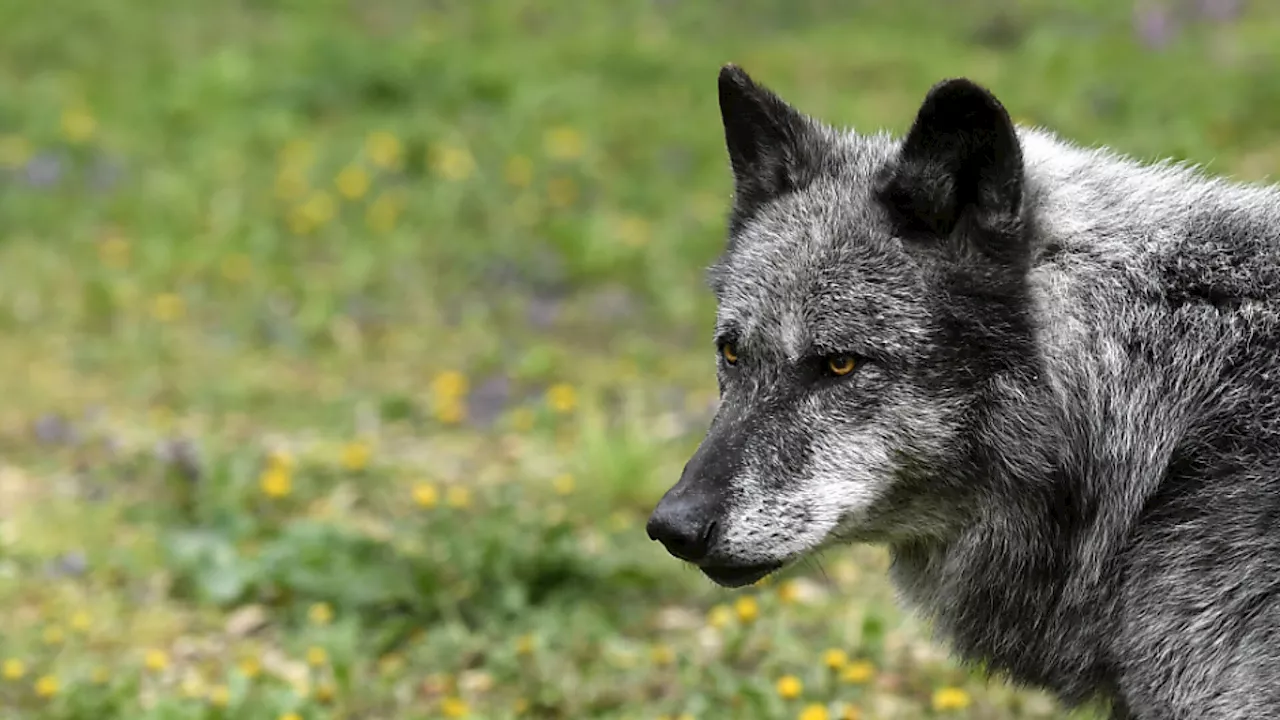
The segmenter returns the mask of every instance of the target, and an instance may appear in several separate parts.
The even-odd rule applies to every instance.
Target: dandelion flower
[[[757,600],[751,596],[742,596],[735,601],[735,611],[740,621],[747,624],[754,622],[757,618],[759,614],[759,608]]]
[[[838,648],[830,648],[824,652],[823,659],[823,663],[829,668],[833,670],[838,670],[844,667],[848,661],[847,653],[843,650]]]
[[[444,716],[450,718],[462,718],[468,716],[469,712],[469,707],[462,699],[455,697],[446,697],[441,704],[441,711]]]
[[[267,496],[271,498],[280,498],[287,497],[292,491],[291,473],[286,468],[276,465],[270,465],[265,469],[260,478],[260,490]]]
[[[438,398],[455,398],[464,395],[468,388],[468,381],[466,376],[457,371],[444,371],[437,375],[432,382],[431,389],[434,396]]]
[[[460,509],[468,507],[471,502],[471,497],[469,488],[461,486],[451,486],[446,493],[446,501],[449,506],[453,508]]]
[[[938,689],[932,696],[932,706],[936,712],[945,712],[966,709],[970,703],[971,698],[965,690],[959,688],[950,687]]]
[[[850,704],[844,704],[840,711],[840,720],[861,720],[861,711],[857,706]]]
[[[184,315],[185,305],[181,297],[175,293],[161,293],[152,300],[152,314],[155,319],[161,322],[173,322],[180,319]]]
[[[257,658],[251,657],[246,657],[239,662],[238,667],[240,672],[247,678],[254,679],[261,673],[261,665]]]
[[[553,207],[564,208],[571,206],[578,198],[578,188],[573,179],[568,177],[558,177],[550,180],[547,186],[547,197],[549,202]]]
[[[431,155],[430,163],[435,172],[445,179],[456,182],[465,180],[471,176],[475,169],[475,162],[469,151],[462,147],[450,146],[441,146],[434,149]]]
[[[572,127],[560,126],[546,132],[544,139],[544,149],[549,157],[559,160],[571,160],[579,158],[584,152],[585,142],[581,133]]]
[[[560,383],[550,387],[546,393],[546,398],[548,403],[553,410],[559,413],[568,413],[574,410],[577,405],[577,393],[573,386],[566,383]]]
[[[439,491],[435,485],[427,483],[418,483],[413,490],[413,498],[415,503],[419,506],[425,508],[433,508],[437,506],[439,502]]]
[[[34,689],[37,695],[42,698],[49,698],[56,694],[59,690],[59,682],[56,677],[50,675],[46,675],[39,678],[35,684]]]
[[[657,644],[651,650],[651,658],[654,664],[660,666],[666,666],[675,662],[675,652],[670,646],[663,644]]]
[[[219,685],[212,688],[207,695],[207,699],[210,705],[219,708],[224,708],[229,704],[230,698],[230,691],[228,687],[224,685]]]
[[[26,670],[25,665],[22,661],[15,658],[10,658],[5,660],[0,668],[0,672],[6,680],[17,680],[22,678],[25,674]]]
[[[61,129],[65,138],[74,143],[82,143],[87,141],[93,136],[97,126],[97,121],[86,108],[69,108],[61,114]]]
[[[279,720],[302,720],[302,716],[296,712],[290,712],[282,714],[279,718]]]
[[[572,475],[564,474],[555,478],[553,482],[553,486],[556,492],[561,495],[568,495],[573,492],[575,483]]]
[[[777,594],[779,601],[785,604],[790,604],[796,601],[799,596],[799,587],[794,580],[789,580],[779,584],[777,588]]]
[[[778,680],[776,684],[776,690],[779,696],[785,699],[793,699],[799,697],[803,690],[803,685],[800,679],[792,675],[785,675]]]
[[[378,167],[389,170],[397,169],[401,166],[403,155],[403,145],[397,136],[387,131],[375,131],[368,136],[365,143],[365,151],[372,163]]]
[[[871,679],[875,672],[874,666],[870,661],[864,660],[860,660],[849,664],[843,670],[840,677],[846,682],[857,684],[865,683]]]
[[[440,399],[435,402],[433,413],[436,419],[442,423],[448,425],[456,425],[462,421],[466,415],[466,408],[464,403],[460,399],[454,398],[449,398],[445,399]]]
[[[324,648],[317,646],[311,646],[306,653],[306,659],[308,664],[314,667],[320,667],[325,665],[328,660],[328,654]]]
[[[341,195],[349,200],[356,200],[363,197],[368,191],[371,183],[368,173],[359,166],[352,165],[343,169],[335,179],[335,185]]]
[[[83,632],[88,630],[91,625],[91,619],[88,613],[84,611],[77,611],[70,620],[70,624],[73,629],[78,632]]]
[[[358,440],[347,443],[343,448],[341,461],[343,466],[350,471],[360,471],[366,468],[372,455],[372,446],[367,442]]]
[[[151,649],[146,652],[144,659],[145,667],[149,670],[155,672],[160,672],[167,668],[169,664],[169,659],[167,655],[163,650],[157,649]]]
[[[311,605],[308,611],[308,618],[311,623],[318,626],[328,625],[333,620],[333,612],[331,606],[327,603],[319,602]]]
[[[62,643],[65,638],[65,634],[60,625],[51,625],[43,630],[43,640],[46,645],[57,645]]]
[[[814,703],[804,707],[799,716],[799,720],[829,720],[830,716],[828,708],[822,704]]]
[[[712,607],[708,614],[708,623],[715,628],[722,628],[728,625],[731,621],[733,616],[732,612],[728,606],[720,604]]]
[[[504,178],[508,184],[521,189],[528,187],[532,181],[533,169],[532,162],[525,156],[518,155],[510,158],[507,162],[504,169]]]

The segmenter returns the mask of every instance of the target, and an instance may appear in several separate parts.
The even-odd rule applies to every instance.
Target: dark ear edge
[[[812,172],[806,144],[813,135],[812,122],[766,87],[756,82],[738,65],[730,63],[721,66],[718,79],[718,96],[727,149],[734,178],[735,191],[733,222],[738,223],[755,212],[762,205],[807,183]]]
[[[1003,105],[985,88],[966,78],[945,80],[933,86],[927,94],[895,160],[886,167],[876,192],[883,204],[892,211],[907,233],[948,237],[963,223],[976,223],[979,229],[1003,234],[1017,230],[1022,199],[1023,165],[1021,149],[1013,123]]]

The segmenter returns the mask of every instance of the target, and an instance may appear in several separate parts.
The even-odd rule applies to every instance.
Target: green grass
[[[715,389],[708,340],[713,308],[701,274],[720,249],[730,185],[714,91],[718,65],[734,60],[804,110],[839,125],[904,130],[926,88],[942,76],[969,75],[993,87],[1019,119],[1140,156],[1186,158],[1246,178],[1280,170],[1280,9],[1255,2],[1238,21],[1187,23],[1164,48],[1143,46],[1122,3],[818,0],[543,2],[364,0],[190,2],[8,2],[0,12],[0,667],[0,718],[544,718],[777,718],[859,717],[1065,718],[1049,699],[961,669],[894,600],[879,548],[842,549],[771,583],[737,592],[720,591],[646,541],[642,522],[698,442]],[[935,710],[937,693],[968,699],[965,709]],[[778,693],[784,676],[800,680],[798,697]],[[847,655],[843,668],[826,667],[828,649]]]

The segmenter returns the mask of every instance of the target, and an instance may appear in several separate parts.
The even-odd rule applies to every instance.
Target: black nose
[[[686,495],[666,496],[660,501],[646,524],[646,531],[651,539],[661,542],[671,555],[686,561],[696,562],[706,557],[710,549],[716,524],[707,504],[697,497]]]

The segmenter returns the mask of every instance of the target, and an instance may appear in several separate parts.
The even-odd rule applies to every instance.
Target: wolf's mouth
[[[777,562],[755,565],[712,565],[700,566],[699,569],[710,579],[718,585],[728,588],[737,588],[746,586],[756,582],[782,567],[783,563]]]

